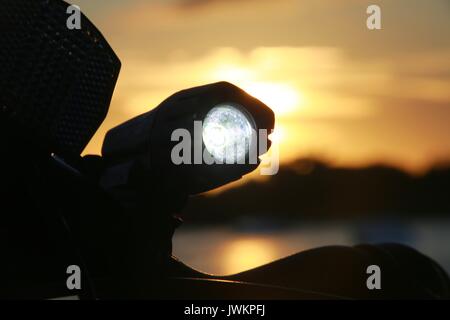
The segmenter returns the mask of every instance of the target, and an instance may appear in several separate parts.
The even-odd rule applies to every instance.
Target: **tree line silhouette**
[[[374,165],[363,168],[345,168],[333,167],[314,159],[300,159],[288,165],[281,167],[277,175],[273,176],[267,181],[253,181],[215,195],[201,195],[191,198],[182,213],[185,219],[191,222],[206,223],[229,221],[242,216],[273,219],[327,219],[381,217],[396,217],[400,218],[442,216],[450,213],[450,164],[432,168],[423,176],[413,176],[400,169],[384,165]]]

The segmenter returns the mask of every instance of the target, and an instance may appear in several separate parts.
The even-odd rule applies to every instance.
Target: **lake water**
[[[362,243],[396,242],[409,245],[428,255],[437,261],[450,273],[450,220],[423,220],[406,222],[390,221],[381,221],[361,223],[349,222],[340,222],[296,224],[286,227],[272,227],[268,225],[257,225],[257,223],[247,223],[232,225],[201,227],[182,226],[176,233],[174,239],[174,255],[189,265],[202,271],[214,274],[229,274],[243,271],[304,250],[321,246],[332,245],[350,245]]]

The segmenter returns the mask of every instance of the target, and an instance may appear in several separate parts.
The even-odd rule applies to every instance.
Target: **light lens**
[[[211,109],[206,116],[203,123],[203,141],[208,152],[213,156],[216,161],[227,163],[243,163],[249,150],[250,145],[254,142],[252,132],[254,128],[253,122],[251,118],[237,107],[230,104],[220,104]]]

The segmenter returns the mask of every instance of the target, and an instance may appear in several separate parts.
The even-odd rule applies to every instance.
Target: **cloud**
[[[110,114],[89,148],[89,152],[98,152],[103,133],[113,125],[152,108],[173,92],[193,86],[221,80],[234,82],[277,109],[277,123],[284,127],[286,139],[281,151],[283,159],[310,152],[327,153],[332,157],[357,162],[377,157],[392,158],[412,166],[429,161],[438,151],[441,156],[450,153],[446,124],[450,116],[446,111],[449,104],[450,64],[448,58],[450,47],[448,7],[438,0],[430,4],[415,0],[380,1],[383,14],[383,31],[370,33],[365,26],[365,9],[369,1],[362,0],[334,1],[270,1],[248,0],[243,2],[231,1],[124,1],[107,11],[92,11],[99,16],[93,18],[122,59],[123,67]],[[187,8],[201,8],[201,10],[184,10]]]
[[[424,49],[441,49],[450,47],[448,8],[442,1],[435,1],[431,4],[416,0],[379,1],[382,11],[383,27],[382,31],[368,31],[365,22],[367,17],[366,8],[371,2],[367,0],[357,1],[353,0],[341,1],[330,0],[314,1],[296,1],[292,0],[274,1],[248,0],[244,1],[204,0],[193,0],[189,1],[138,1],[126,2],[110,10],[106,14],[98,10],[98,23],[116,48],[120,50],[125,47],[136,55],[145,55],[154,59],[160,59],[174,50],[184,50],[196,55],[201,55],[215,47],[231,46],[243,50],[250,50],[257,47],[302,46],[315,46],[338,47],[357,58],[366,58],[389,57],[398,53],[420,52]],[[183,10],[187,8],[202,8],[202,10]]]
[[[220,3],[233,4],[244,1],[256,1],[254,0],[180,0],[178,1],[178,5],[182,8],[187,8],[191,9],[192,8],[198,8],[208,6],[208,5]]]

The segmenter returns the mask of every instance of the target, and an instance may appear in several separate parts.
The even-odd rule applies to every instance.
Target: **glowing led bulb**
[[[206,116],[203,123],[203,141],[208,152],[217,160],[227,163],[240,163],[244,160],[249,151],[249,147],[253,142],[252,128],[254,130],[253,120],[236,106],[229,104],[220,104],[211,109]]]

